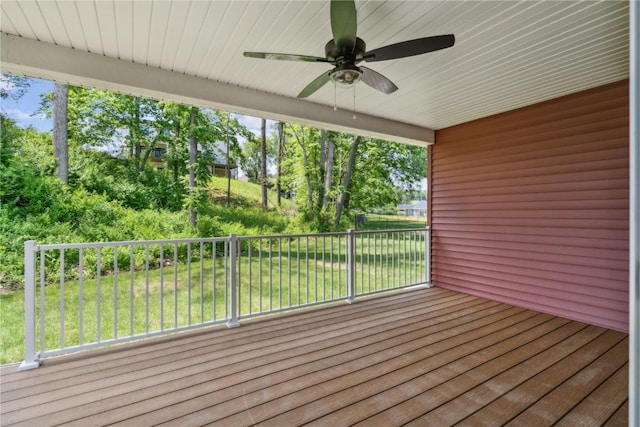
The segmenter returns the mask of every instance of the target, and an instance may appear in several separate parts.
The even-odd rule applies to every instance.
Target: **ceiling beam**
[[[1,33],[1,47],[0,66],[3,71],[78,85],[92,87],[141,96],[172,101],[255,116],[268,119],[299,123],[325,129],[424,146],[435,142],[434,130],[365,114],[358,114],[355,120],[351,111],[339,110],[310,102],[200,78],[92,53],[85,52],[8,34]]]

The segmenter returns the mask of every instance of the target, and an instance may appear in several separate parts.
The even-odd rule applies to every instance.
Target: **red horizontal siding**
[[[433,237],[432,279],[435,285],[623,331],[628,331],[628,221],[629,209],[628,152],[628,81],[623,81],[435,132],[436,144],[430,149],[430,202]]]

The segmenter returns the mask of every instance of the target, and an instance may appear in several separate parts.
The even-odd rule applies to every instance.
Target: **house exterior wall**
[[[431,159],[430,217],[433,236],[432,280],[434,285],[622,331],[628,331],[629,136],[628,105],[628,81],[622,81],[516,110],[437,131]]]

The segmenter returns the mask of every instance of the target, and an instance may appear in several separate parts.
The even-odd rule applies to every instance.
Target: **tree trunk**
[[[327,152],[325,160],[326,162],[324,168],[325,172],[324,181],[324,194],[322,204],[322,210],[327,209],[330,199],[330,192],[332,183],[333,175],[334,151],[334,143],[332,138],[329,138],[327,142]]]
[[[325,167],[326,169],[327,149],[327,135],[326,130],[322,129],[320,131],[321,134],[319,146],[319,177],[317,178],[318,186],[318,200],[316,216],[320,217],[322,212],[324,208],[325,192],[325,180],[326,174]]]
[[[261,124],[261,173],[260,180],[261,184],[262,202],[262,209],[264,213],[268,210],[267,189],[267,155],[266,132],[266,119],[263,118]]]
[[[58,176],[64,183],[68,183],[68,160],[69,156],[68,149],[68,84],[54,83],[53,100],[53,135],[54,155],[57,161],[57,167],[56,171]]]
[[[336,207],[335,227],[339,226],[340,221],[343,209],[346,203],[348,192],[350,182],[353,168],[355,164],[357,149],[359,144],[361,140],[360,136],[356,136],[353,144],[351,148],[343,185],[343,189],[339,197]]]
[[[191,134],[189,140],[189,192],[191,196],[189,206],[189,222],[192,227],[196,227],[197,223],[197,209],[195,205],[195,199],[193,198],[197,190],[196,173],[197,147],[197,141],[194,132],[196,117],[198,111],[195,107],[190,110],[190,118]]]
[[[141,170],[140,166],[141,156],[142,154],[141,137],[140,127],[141,129],[140,120],[140,97],[134,97],[134,128],[129,130],[132,141],[134,145],[134,151],[135,157],[134,162],[136,170],[139,171]],[[150,149],[150,147],[145,147],[145,149]]]
[[[276,182],[277,202],[278,207],[282,206],[281,205],[281,182],[282,166],[282,162],[284,143],[284,125],[282,122],[278,122],[278,143],[277,166],[277,178]]]

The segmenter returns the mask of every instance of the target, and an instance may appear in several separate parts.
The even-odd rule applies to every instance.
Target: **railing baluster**
[[[79,276],[78,291],[78,301],[79,305],[78,318],[78,335],[79,345],[82,345],[84,341],[83,318],[83,305],[84,301],[83,288],[83,248],[79,248],[78,271]]]
[[[330,297],[332,301],[334,298],[334,279],[333,281],[334,271],[333,256],[334,248],[333,235],[331,235],[330,240],[331,251],[330,252],[330,291],[331,289]]]
[[[259,277],[258,281],[259,291],[259,311],[262,312],[263,308],[263,275],[262,271],[263,265],[262,261],[263,245],[263,239],[258,239],[258,271]]]
[[[116,340],[118,336],[118,248],[117,244],[114,248],[114,276],[113,280],[114,312],[114,328],[113,335]]]
[[[377,234],[373,234],[374,244],[373,262],[374,264],[374,290],[378,291],[378,287],[377,260]]]
[[[296,242],[297,265],[297,288],[298,292],[297,297],[297,305],[301,305],[301,296],[300,292],[301,288],[301,279],[300,258],[300,238],[298,238]]]
[[[160,330],[164,332],[164,261],[164,246],[162,243],[160,246],[160,266],[159,270],[160,280]]]
[[[252,313],[252,280],[252,241],[247,239],[248,251],[248,312],[250,316]]]
[[[337,237],[338,242],[337,243],[338,252],[337,255],[338,262],[337,260],[338,268],[338,298],[342,297],[342,288],[341,284],[342,280],[341,279],[342,275],[341,272],[342,268],[341,257],[341,237],[339,234]],[[347,291],[345,289],[345,297],[346,295]]]
[[[272,309],[272,269],[273,265],[272,258],[272,248],[273,242],[270,238],[269,241],[269,311],[273,310]]]
[[[384,250],[384,245],[382,241],[382,234],[379,234],[380,246],[380,289],[384,289],[384,282],[382,279],[384,276],[384,256],[383,258]]]
[[[409,254],[411,258],[411,283],[416,283],[416,234],[413,230],[410,234],[411,236],[410,247],[411,245],[411,253]]]
[[[216,251],[217,247],[217,243],[212,241],[212,277],[213,275],[212,282],[212,289],[213,319],[215,321],[217,316],[216,289],[216,261],[217,255]]]
[[[308,304],[309,302],[309,249],[309,236],[306,236],[305,256],[306,260],[306,292],[305,303]]]
[[[145,333],[149,334],[149,246],[148,243],[145,247]]]
[[[59,300],[60,306],[60,349],[65,347],[64,339],[65,333],[65,327],[64,323],[65,317],[65,278],[65,250],[61,248],[60,255],[60,302]]]
[[[279,304],[278,308],[281,309],[282,307],[282,244],[282,240],[278,238],[278,243],[279,265],[279,296]]]
[[[39,351],[41,352],[45,350],[45,311],[46,313],[45,304],[45,281],[46,265],[45,250],[40,248],[40,306],[39,310],[40,326],[40,346]],[[25,273],[25,282],[27,281],[27,277]],[[25,245],[25,256],[27,250]],[[25,262],[25,270],[27,265]],[[98,315],[100,312],[98,309]],[[98,288],[99,290],[99,283]],[[26,288],[25,291],[26,294]],[[26,301],[26,295],[25,298]]]
[[[355,282],[356,279],[355,274],[356,265],[355,250],[355,235],[353,230],[349,229],[346,240],[347,240],[347,255],[346,253],[347,261],[347,298],[346,302],[350,304],[354,302],[356,297]]]
[[[431,256],[431,232],[430,227],[427,227],[425,234],[425,279],[427,287],[431,287],[431,270],[430,266]]]
[[[134,335],[133,331],[134,321],[134,294],[133,290],[134,286],[134,248],[132,244],[130,247],[130,269],[129,273],[130,277],[129,298],[129,309],[130,313],[129,317],[130,329],[130,336]]]
[[[174,245],[174,258],[173,262],[174,278],[174,309],[174,328],[177,328],[178,322],[178,287],[177,289],[178,281],[178,245],[176,242]]]
[[[191,318],[191,281],[192,277],[191,270],[191,242],[187,242],[187,279],[186,283],[187,289],[187,325],[192,325]]]
[[[241,294],[242,294],[241,279],[241,254],[242,248],[241,250],[242,241],[237,239],[236,259],[237,263],[236,271],[237,271],[236,276],[237,290],[236,299],[238,302],[242,301]],[[240,308],[238,308],[238,313],[241,313]]]
[[[367,234],[367,268],[368,274],[367,272],[368,282],[368,292],[371,292],[371,268],[370,255],[370,251],[371,241],[370,243],[371,234]]]
[[[96,249],[96,338],[99,343],[102,337],[102,327],[101,323],[102,317],[101,315],[102,311],[102,292],[101,288],[102,266],[102,247],[98,246]]]
[[[200,272],[199,270],[200,300],[200,323],[204,323],[204,300],[205,302],[204,293],[204,244],[201,240],[199,251],[199,264]]]
[[[237,244],[238,242],[236,234],[231,234],[229,242],[230,246],[229,250],[230,256],[230,262],[229,260],[230,267],[229,271],[230,279],[230,303],[231,317],[227,323],[227,327],[231,328],[239,326],[237,311],[237,285],[236,264]]]
[[[326,240],[324,234],[322,237],[322,277],[323,297],[323,301],[327,300],[326,299],[326,287],[325,272],[326,274],[325,259],[326,251],[325,246]]]
[[[291,263],[292,265],[291,256],[291,240],[289,237],[288,242],[288,252],[287,256],[288,272],[288,306],[291,307],[292,305],[292,295],[291,291],[292,285],[291,276],[292,268]]]
[[[365,293],[365,289],[364,256],[364,234],[360,234],[360,263],[361,291],[364,295]]]
[[[224,247],[224,263],[225,267],[224,272],[224,283],[223,292],[225,312],[225,319],[229,319],[228,304],[228,298],[229,276],[229,245],[230,241],[226,239]]]

